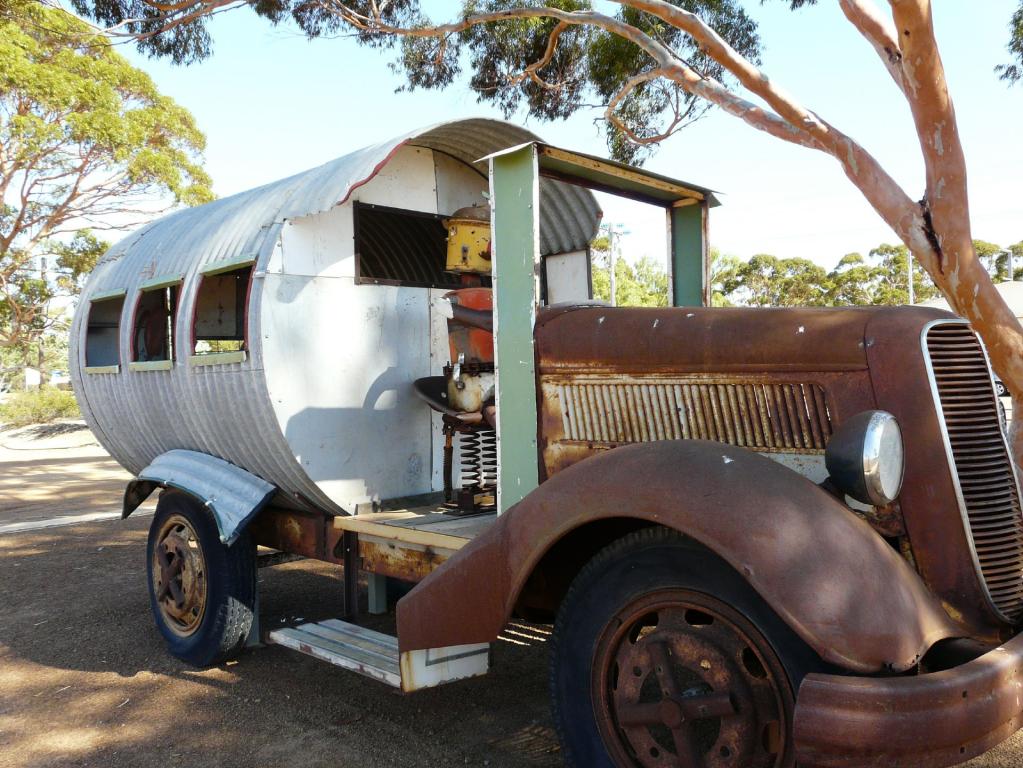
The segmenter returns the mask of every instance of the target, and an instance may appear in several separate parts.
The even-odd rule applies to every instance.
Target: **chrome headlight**
[[[837,488],[861,503],[884,507],[896,499],[901,489],[904,473],[904,448],[900,428],[894,416],[886,411],[872,410],[862,412],[845,421],[834,433],[828,443],[825,455],[825,462],[832,481]]]

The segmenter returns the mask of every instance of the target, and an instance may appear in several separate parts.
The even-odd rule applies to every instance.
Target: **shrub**
[[[45,387],[38,389],[12,393],[4,403],[0,404],[0,425],[7,427],[18,427],[32,424],[49,423],[59,419],[80,417],[80,411],[73,392],[50,387]]]

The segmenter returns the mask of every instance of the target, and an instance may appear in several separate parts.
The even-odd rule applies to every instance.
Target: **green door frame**
[[[538,486],[538,416],[533,327],[540,304],[540,178],[548,178],[616,194],[665,207],[671,255],[669,264],[673,306],[701,306],[709,303],[707,237],[709,208],[719,204],[713,191],[616,162],[533,142],[488,156],[489,164],[492,237],[498,460],[498,514],[504,512]]]

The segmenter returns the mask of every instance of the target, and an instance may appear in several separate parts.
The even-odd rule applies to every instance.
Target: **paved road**
[[[298,766],[557,766],[561,764],[547,708],[544,632],[534,628],[507,635],[495,647],[496,667],[492,675],[404,698],[381,685],[276,646],[258,649],[221,668],[198,672],[166,656],[149,616],[143,566],[147,516],[122,522],[109,519],[0,533],[0,767],[93,766],[108,768]],[[11,447],[0,432],[0,526],[115,511],[127,475],[84,436],[65,435],[41,452],[22,442]],[[335,616],[341,600],[336,568],[299,561],[259,572],[264,626]],[[1015,768],[1023,763],[1023,738],[1017,738],[969,764],[970,768]]]

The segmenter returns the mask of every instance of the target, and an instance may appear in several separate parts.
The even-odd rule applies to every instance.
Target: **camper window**
[[[428,213],[392,208],[356,202],[354,206],[354,222],[357,283],[364,283],[421,287],[456,288],[461,284],[456,274],[445,272],[447,243],[447,233],[442,216]]]
[[[94,298],[90,303],[86,332],[85,359],[85,369],[87,373],[116,373],[119,369],[119,326],[125,298],[125,291]]]
[[[132,360],[130,367],[134,370],[158,370],[169,369],[173,360],[174,346],[174,328],[178,299],[180,280],[173,281],[160,281],[155,286],[151,283],[143,286],[135,310],[131,342]]]
[[[243,265],[234,265],[229,268],[215,268],[204,273],[197,291],[193,325],[193,345],[190,363],[194,365],[219,364],[241,362],[245,359],[247,347],[246,330],[247,305],[253,267],[250,262]]]

